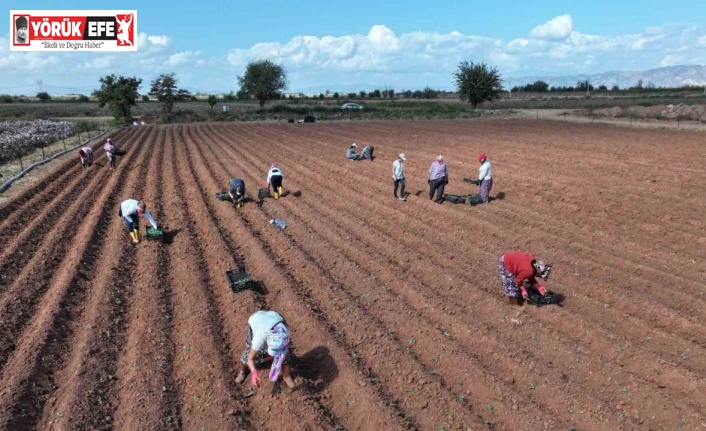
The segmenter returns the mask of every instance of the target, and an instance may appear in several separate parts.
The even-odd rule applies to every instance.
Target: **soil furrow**
[[[328,333],[328,337],[332,337],[335,341],[346,353],[342,355],[331,352],[335,356],[350,358],[354,350],[345,339],[341,338],[343,334],[338,331],[333,324],[328,323],[326,319],[310,301],[297,293],[295,287],[291,286],[293,279],[290,275],[283,271],[281,265],[276,262],[269,246],[260,239],[253,227],[242,218],[236,219],[242,223],[241,230],[248,234],[245,237],[255,241],[255,250],[258,255],[263,255],[260,259],[254,260],[260,264],[266,260],[271,268],[267,273],[270,279],[274,274],[275,278],[284,278],[280,283],[284,282],[286,288],[278,291],[273,301],[275,305],[279,304],[286,309],[292,307],[300,309],[299,313],[286,314],[288,321],[294,330],[295,343],[299,346],[301,340],[297,341],[296,336],[297,328],[311,327],[311,325],[296,325],[299,316],[314,314],[311,318],[325,324],[324,329]],[[355,383],[349,383],[346,389],[351,390],[353,385],[358,386],[359,384],[364,387],[371,385],[373,391],[381,404],[388,408],[393,408],[394,414],[382,414],[378,413],[375,417],[375,421],[384,420],[386,430],[391,425],[389,416],[395,416],[394,421],[404,428],[412,427],[414,429],[419,429],[413,419],[393,407],[393,398],[388,395],[373,381],[368,381],[370,374],[361,364],[356,362],[353,366],[360,375]],[[355,396],[345,391],[343,396],[350,400],[357,398],[355,405],[347,404],[350,410],[358,411],[362,408],[370,414],[372,405],[359,395]],[[339,379],[345,373],[344,380],[350,382],[352,377],[349,371],[341,368],[341,364],[339,361],[338,366]],[[346,425],[346,417],[350,417],[351,412],[337,413],[334,405],[334,411]],[[210,167],[207,163],[203,164],[209,172],[207,180],[215,181]],[[359,414],[354,416],[357,423],[366,415]],[[315,355],[314,359],[321,361],[326,354]],[[199,176],[195,175],[196,181],[200,184]],[[219,187],[215,182],[211,187]],[[314,348],[313,352],[322,349]],[[360,429],[358,424],[354,429]],[[199,187],[204,190],[203,184]],[[287,296],[288,299],[281,298]],[[308,354],[304,356],[312,356]]]
[[[359,297],[352,297],[358,306],[364,302],[370,302],[375,303],[375,299],[366,301],[365,298],[369,296],[374,298],[378,296],[375,292],[371,292],[368,287],[370,283],[377,286],[379,291],[390,291],[390,285],[385,283],[380,283],[375,275],[369,275],[371,279],[365,278],[364,281],[356,281],[355,277],[348,281],[348,284],[344,285],[335,281],[336,277],[331,274],[329,270],[319,266],[319,270],[330,280],[326,280],[324,284],[331,284],[337,287],[339,291],[344,295],[351,295],[349,290],[354,288],[356,283],[363,284],[360,292],[358,292]],[[472,377],[467,375],[467,378],[474,381],[474,386],[473,390],[474,394],[473,400],[475,404],[484,398],[478,396],[484,391],[479,387],[478,377],[484,378],[488,383],[489,390],[487,390],[488,397],[492,397],[497,411],[498,403],[494,388],[503,380],[497,376],[502,375],[507,378],[511,375],[518,380],[518,387],[521,381],[525,379],[522,374],[514,373],[513,370],[522,368],[521,364],[507,364],[510,366],[495,374],[488,375],[484,377],[476,375]],[[322,250],[322,255],[314,257],[310,256],[306,259],[314,265],[317,266],[316,262],[322,262],[327,260],[327,256],[336,256],[332,265],[338,270],[342,269],[340,265],[336,265],[343,258],[343,265],[356,260],[356,256],[364,256],[371,253],[375,248],[375,243],[365,245],[358,251],[353,251],[349,254],[338,251],[328,251]],[[386,309],[383,305],[383,309],[378,309],[374,315],[383,316],[383,319],[389,318],[386,325],[390,327],[398,322],[404,322],[409,319],[406,311],[399,316],[394,316],[397,311]],[[454,327],[454,332],[459,332],[463,331],[463,325],[456,321],[452,326],[448,321],[443,323],[431,321],[426,321],[424,325],[419,325],[423,328],[443,328],[434,334],[442,334],[444,326],[448,328]],[[345,271],[346,273],[357,274],[363,274],[367,273],[374,274],[378,273],[382,270],[375,264],[375,260],[373,257],[372,260],[349,271]],[[248,163],[249,156],[244,156],[240,152],[237,157],[233,157],[232,160],[244,172],[253,171],[244,164],[252,165],[258,163]],[[444,355],[451,355],[452,359],[460,357],[464,361],[477,362],[472,358],[467,357],[465,351],[466,349],[459,345],[456,345],[456,352],[445,352]],[[428,361],[422,365],[427,369],[434,369],[437,365],[433,359],[440,357],[434,349],[431,350],[435,353],[427,355]],[[415,343],[414,347],[418,349],[421,340],[417,340],[414,336],[418,338],[421,336],[417,334],[418,328],[414,328],[408,330],[408,335],[403,336],[404,339],[415,339]],[[385,298],[380,302],[381,304],[398,303],[405,303],[406,301],[399,296]],[[355,227],[345,223],[341,225],[342,221],[341,217],[336,217],[337,225],[342,228],[347,229],[346,232],[355,232]],[[353,237],[349,236],[345,238],[341,238],[337,241],[328,241],[331,244],[345,244],[350,245],[352,239],[354,242],[355,234]],[[319,222],[312,225],[309,222],[309,237],[313,232],[310,230],[317,230],[322,226]],[[283,205],[292,207],[301,206],[306,199],[299,199],[298,202],[301,201],[300,205],[289,204],[285,204],[286,198],[280,201]],[[322,210],[322,207],[316,210],[312,210],[312,214],[319,214],[325,219],[329,219]],[[319,241],[308,238],[306,242],[313,244],[318,244],[327,243],[327,241]],[[486,333],[489,328],[471,328],[476,333]],[[448,334],[444,344],[453,343],[453,336]],[[423,315],[415,313],[413,321],[420,319],[426,319]],[[460,396],[466,396],[462,392],[453,394],[461,400],[467,399]],[[459,368],[466,369],[463,365],[458,364],[449,368],[458,370]],[[447,378],[448,383],[455,385],[457,379],[451,378]],[[430,286],[421,286],[421,290],[426,290],[431,291],[434,289]],[[445,310],[444,305],[435,304],[435,309]],[[409,345],[397,339],[396,342],[404,347]],[[222,156],[217,160],[223,167],[223,157]],[[289,236],[291,241],[295,242],[299,241],[293,236]],[[302,218],[298,220],[304,225],[308,223]],[[501,345],[500,351],[505,351],[510,350]],[[472,374],[476,371],[475,367],[469,367]],[[494,350],[497,350],[498,346],[490,349],[491,355]],[[428,344],[434,345],[438,340],[431,341]],[[486,369],[488,365],[483,365],[478,369]],[[562,416],[560,411],[558,415],[554,414],[551,416],[556,417]],[[380,261],[385,261],[384,256],[380,256]],[[382,233],[378,236],[386,236],[390,234]],[[339,211],[338,214],[347,213],[347,211]],[[398,326],[397,329],[401,333],[403,329]],[[502,362],[504,358],[500,357],[496,359]],[[534,408],[528,408],[528,410],[538,411]],[[305,284],[304,280],[299,280],[301,284]],[[506,391],[512,391],[512,388],[506,388]],[[225,154],[227,151],[221,151],[220,154]],[[334,200],[324,199],[331,203]],[[506,406],[509,412],[511,405]],[[529,385],[533,382],[527,381],[526,384]],[[403,289],[410,288],[407,284]],[[457,388],[457,392],[463,389],[464,388]],[[296,217],[293,222],[296,227]],[[306,235],[299,235],[303,238],[306,238]],[[426,336],[433,337],[429,333],[424,336]],[[518,395],[514,398],[521,398],[521,395]],[[291,212],[288,217],[293,218]],[[447,385],[444,389],[450,390]],[[304,249],[304,246],[299,246],[299,248]],[[484,401],[482,405],[488,405]],[[316,277],[310,274],[309,277]],[[416,356],[414,360],[419,360]],[[511,424],[510,429],[514,428]],[[291,256],[292,252],[287,254]],[[417,313],[421,311],[417,309]],[[402,323],[402,327],[406,326]],[[514,427],[518,426],[515,423]],[[423,307],[421,312],[423,313]]]
[[[52,283],[52,279],[65,264],[72,265],[64,259],[73,246],[70,234],[82,230],[88,217],[94,201],[91,197],[91,189],[76,189],[77,196],[71,199],[73,203],[58,214],[58,220],[46,223],[53,228],[47,232],[47,236],[38,250],[17,250],[18,255],[31,257],[25,266],[13,276],[14,282],[4,293],[0,301],[0,315],[5,316],[0,323],[0,371],[5,366],[8,356],[16,346],[14,341],[34,314],[43,296]],[[100,202],[102,194],[97,198]],[[95,177],[100,180],[100,175]]]
[[[339,214],[341,213],[345,213],[343,214],[350,212],[348,211],[340,211],[339,209]],[[353,229],[349,226],[346,226],[350,229]],[[382,233],[380,234],[384,236],[384,233]],[[340,221],[340,218],[339,219]]]
[[[89,274],[96,270],[99,253],[105,243],[110,219],[114,220],[120,192],[125,178],[131,176],[127,181],[137,182],[139,173],[130,173],[124,168],[97,199],[98,205],[89,200],[82,201],[82,213],[89,213],[87,219],[96,222],[84,224],[77,232],[79,238],[85,238],[80,247],[74,247],[66,257],[59,278],[53,280],[53,287],[41,300],[46,305],[25,330],[20,339],[25,341],[10,359],[3,373],[3,384],[0,393],[8,394],[0,399],[0,406],[4,405],[10,413],[6,423],[10,429],[34,429],[44,415],[45,423],[51,424],[53,419],[62,419],[64,413],[55,411],[45,403],[57,388],[57,372],[63,369],[69,358],[74,337],[84,316],[86,298],[91,286]],[[125,296],[129,295],[129,271],[121,271],[116,274],[112,299],[117,312],[109,332],[100,335],[110,339],[104,344],[119,346],[124,322],[120,318]],[[104,389],[112,385],[110,369],[110,364],[104,365],[108,371],[103,382],[94,382],[96,393],[86,395],[95,402],[105,393],[105,404],[100,405],[100,417],[86,417],[89,426],[98,427],[111,422],[112,394]],[[128,259],[130,250],[126,249],[123,258]],[[106,359],[110,357],[110,352],[100,352],[106,354]],[[0,417],[0,424],[5,421]]]
[[[142,242],[136,246],[137,254],[133,295],[129,304],[128,319],[129,324],[124,348],[118,358],[117,371],[121,384],[117,391],[118,404],[113,425],[116,429],[152,429],[175,430],[183,429],[180,410],[178,388],[175,382],[174,362],[175,346],[172,338],[173,314],[171,299],[172,291],[168,279],[168,258],[165,244],[155,244],[145,240],[144,230],[148,222],[141,219],[141,232]],[[144,200],[153,215],[162,226],[169,220],[164,208],[163,180],[166,156],[171,139],[165,128],[155,128],[158,136],[146,143],[157,147],[155,156],[147,160],[150,167],[146,180],[146,187],[138,191],[134,198]],[[121,236],[128,242],[127,232],[121,226]]]

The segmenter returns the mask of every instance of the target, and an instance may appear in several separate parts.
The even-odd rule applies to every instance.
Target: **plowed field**
[[[127,152],[112,173],[104,165],[83,169],[73,160],[57,168],[41,182],[0,207],[0,429],[7,430],[406,430],[706,430],[706,215],[706,147],[703,134],[523,120],[285,124],[199,124],[126,128],[113,137]],[[249,381],[239,386],[235,381],[249,314],[260,309],[275,309],[286,317],[292,332],[296,388],[293,393],[263,377],[263,387],[252,396]],[[513,249],[527,250],[555,264],[547,288],[566,296],[562,306],[510,306],[503,295],[497,269],[499,255]],[[495,181],[490,206],[438,205],[428,201],[427,172],[433,157],[443,153],[450,166],[449,194],[476,192],[461,178],[477,174],[479,152],[490,155]],[[164,243],[144,241],[133,247],[117,212],[120,201],[141,197],[167,233]],[[287,195],[279,200],[255,201],[271,161],[283,168]],[[243,178],[252,201],[239,210],[214,198],[233,175]],[[392,200],[391,163],[399,152],[406,152],[407,202]],[[232,293],[224,272],[244,264],[258,289]],[[376,161],[348,162],[343,156],[351,141],[375,146]],[[282,231],[267,222],[277,216],[289,225]],[[106,165],[102,150],[96,163]]]

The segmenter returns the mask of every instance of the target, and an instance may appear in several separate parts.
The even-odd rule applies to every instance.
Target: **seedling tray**
[[[126,151],[122,149],[117,149],[117,148],[113,150],[112,153],[117,156],[124,156],[126,153]]]
[[[258,191],[258,199],[262,199],[271,197],[269,188],[260,188]]]
[[[159,229],[155,229],[150,226],[145,227],[146,231],[145,237],[147,240],[154,241],[162,241],[164,237],[164,233],[163,230]]]
[[[232,202],[231,198],[230,197],[227,192],[219,192],[215,194],[217,199],[221,201],[227,201]]]
[[[483,202],[483,201],[479,194],[469,194],[468,197],[469,204],[472,206],[473,206],[484,203]]]
[[[528,296],[527,301],[532,304],[539,307],[546,305],[559,304],[561,301],[561,297],[553,292],[551,291],[546,291],[544,296],[543,296],[533,289],[528,289]]]
[[[248,289],[252,287],[252,278],[244,270],[240,269],[226,271],[226,275],[233,293]]]
[[[465,204],[465,197],[457,195],[451,194],[444,194],[444,200],[455,204]]]

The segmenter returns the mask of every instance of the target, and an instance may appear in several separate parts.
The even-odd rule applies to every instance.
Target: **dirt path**
[[[703,218],[706,151],[697,132],[614,127],[610,124],[495,119],[491,120],[293,124],[199,124],[139,127],[122,132],[128,151],[115,173],[96,166],[86,170],[66,161],[37,185],[0,206],[0,327],[0,429],[165,429],[357,430],[580,429],[603,430],[700,429],[706,409],[705,257],[706,223]],[[249,383],[235,384],[248,316],[258,309],[274,309],[284,315],[293,333],[295,392],[263,376],[263,387],[251,394]],[[555,264],[548,287],[566,296],[563,307],[509,307],[501,291],[497,271],[498,256],[511,248],[531,251]],[[495,180],[490,206],[436,205],[427,199],[426,171],[436,154],[444,154],[450,167],[449,193],[463,194],[476,190],[461,180],[476,173],[478,152],[490,154]],[[116,210],[122,199],[143,198],[161,225],[168,227],[165,242],[132,245]],[[256,196],[271,161],[284,169],[286,197],[249,202],[240,210],[213,197],[234,175],[245,179],[247,196]],[[398,152],[406,152],[407,202],[392,200],[391,164]],[[256,282],[256,289],[232,293],[224,272],[242,265]],[[376,161],[348,162],[343,155],[351,141],[375,145]],[[274,216],[288,222],[284,232],[268,223]],[[661,162],[666,151],[674,168],[666,170]]]

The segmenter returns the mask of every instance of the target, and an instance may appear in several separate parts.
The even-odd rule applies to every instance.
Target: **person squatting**
[[[273,163],[272,163],[267,175],[267,184],[272,187],[273,195],[274,199],[278,199],[280,197],[284,195],[284,190],[282,184],[284,176],[283,172]]]

